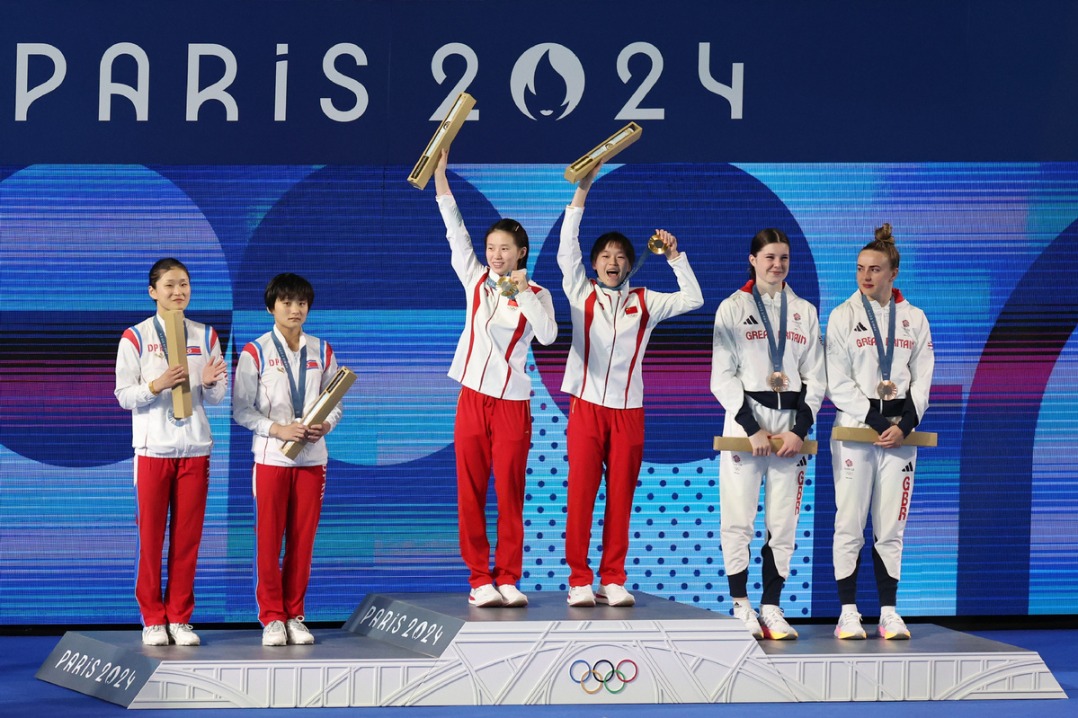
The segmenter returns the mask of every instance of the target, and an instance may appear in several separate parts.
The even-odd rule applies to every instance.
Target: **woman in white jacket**
[[[143,624],[143,644],[196,646],[201,642],[189,623],[194,607],[194,578],[205,513],[209,478],[209,457],[213,442],[204,404],[219,404],[227,394],[227,373],[218,337],[213,328],[185,318],[187,370],[177,366],[169,368],[163,311],[186,309],[191,299],[191,286],[188,270],[179,260],[168,258],[157,261],[149,272],[149,294],[157,306],[155,315],[124,331],[117,351],[115,395],[123,408],[132,411],[135,484],[139,543],[136,579],[136,597]],[[193,416],[177,420],[172,411],[172,389],[190,379]],[[162,594],[161,561],[166,523],[169,528],[168,582]]]
[[[514,219],[501,219],[488,230],[485,239],[487,265],[480,264],[447,180],[448,153],[443,150],[434,174],[437,200],[450,245],[452,265],[465,290],[467,305],[465,323],[448,376],[461,383],[454,430],[457,474],[459,539],[462,557],[469,570],[469,604],[478,607],[525,607],[529,599],[515,586],[521,577],[523,558],[523,508],[527,459],[531,441],[531,380],[525,369],[532,337],[547,346],[558,336],[552,299],[548,290],[528,280],[525,268],[529,249],[528,235]],[[486,496],[492,469],[498,502],[497,541],[492,570],[485,514]]]
[[[756,638],[797,639],[797,632],[787,623],[779,604],[794,547],[807,457],[798,453],[821,405],[826,387],[825,364],[816,307],[795,294],[786,281],[790,265],[790,239],[779,229],[763,229],[753,237],[748,258],[750,281],[721,303],[715,318],[711,389],[725,410],[724,436],[748,436],[753,451],[723,452],[720,459],[720,513],[722,550],[734,613]],[[766,474],[765,520],[766,536],[762,552],[762,593],[760,614],[755,612],[747,596],[749,546],[753,536],[761,484]],[[782,440],[780,449],[772,451],[771,438]]]
[[[909,639],[909,630],[895,608],[900,573],[904,533],[917,463],[917,448],[903,445],[905,437],[918,425],[928,407],[935,355],[925,312],[911,305],[893,285],[899,271],[899,256],[889,223],[875,230],[875,239],[860,251],[857,262],[858,291],[831,312],[827,327],[828,394],[837,409],[834,427],[872,427],[880,436],[875,445],[831,440],[836,509],[833,561],[842,609],[835,635],[842,640],[866,638],[856,603],[857,576],[867,517],[871,507],[874,539],[873,556],[881,613],[877,631],[884,639]]]

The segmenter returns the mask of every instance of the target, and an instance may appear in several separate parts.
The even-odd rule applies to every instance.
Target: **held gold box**
[[[716,436],[714,440],[713,448],[718,451],[727,451],[752,452],[751,443],[747,437],[730,437]],[[805,440],[798,454],[807,455],[816,455],[818,446],[817,441],[811,440]],[[773,437],[770,441],[773,452],[779,450],[782,446],[782,440]]]
[[[163,314],[166,339],[168,346],[168,362],[170,367],[181,366],[186,371],[188,370],[187,353],[187,341],[184,320],[184,313],[180,310],[165,310]],[[171,393],[173,405],[173,415],[178,419],[185,419],[193,415],[190,377],[182,383],[172,388]]]
[[[874,443],[879,440],[879,434],[870,428],[844,427],[835,427],[832,431],[831,438],[835,440],[863,443]],[[938,435],[932,432],[920,432],[913,431],[903,440],[903,446],[926,447],[937,447]]]
[[[304,416],[300,422],[307,426],[323,423],[330,413],[340,402],[356,380],[356,376],[349,368],[341,367],[331,382]],[[284,443],[282,451],[287,457],[294,460],[300,454],[307,442],[303,441],[289,441]]]
[[[430,179],[437,164],[442,149],[448,149],[466,120],[476,101],[470,94],[463,92],[456,98],[445,119],[441,123],[408,177],[408,182],[418,189],[422,190]]]
[[[568,166],[564,174],[565,179],[572,183],[576,183],[590,171],[598,162],[608,162],[617,154],[637,141],[642,136],[642,128],[634,122],[630,123],[609,137],[589,152]]]

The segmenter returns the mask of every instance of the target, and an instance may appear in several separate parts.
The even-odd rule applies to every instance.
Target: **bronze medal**
[[[787,376],[784,372],[778,371],[770,374],[767,381],[769,388],[776,392],[781,392],[789,390],[789,380]]]
[[[888,380],[884,380],[879,383],[876,390],[878,397],[882,400],[892,400],[898,397],[898,389],[896,384],[892,381]]]

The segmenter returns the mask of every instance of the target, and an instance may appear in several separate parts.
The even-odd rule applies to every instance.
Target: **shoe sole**
[[[469,599],[469,605],[473,607],[481,608],[498,607],[504,607],[504,601],[500,599],[496,601],[491,600],[486,602],[480,602]]]
[[[503,602],[502,607],[508,608],[525,607],[529,604],[527,598],[524,599],[511,602]]]
[[[635,605],[635,598],[631,598],[620,602],[609,602],[606,597],[601,595],[596,595],[596,603],[606,605],[612,607],[630,607]]]
[[[844,640],[866,640],[866,633],[859,634],[843,635],[839,632],[837,630],[834,634],[837,639]]]
[[[763,638],[770,640],[798,640],[798,635],[796,632],[786,633],[775,633],[763,627],[762,632]]]
[[[879,632],[878,635],[881,639],[888,640],[910,640],[910,634],[897,634],[889,636],[882,632]]]

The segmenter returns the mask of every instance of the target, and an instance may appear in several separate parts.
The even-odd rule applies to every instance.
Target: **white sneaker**
[[[779,606],[768,604],[762,604],[759,614],[759,620],[764,638],[775,640],[794,640],[798,638],[798,632],[785,620],[783,611]]]
[[[313,636],[303,622],[303,617],[299,616],[288,620],[285,625],[287,637],[287,643],[294,645],[309,645],[314,644],[315,640]]]
[[[504,600],[501,594],[492,583],[471,589],[469,597],[469,604],[476,607],[498,607],[503,606]]]
[[[513,584],[503,584],[496,587],[503,600],[503,607],[521,607],[529,605],[527,596],[523,593]]]
[[[837,638],[845,640],[865,640],[866,634],[861,623],[861,614],[855,610],[844,610],[840,616],[834,634]]]
[[[635,597],[625,589],[623,585],[615,584],[605,584],[600,586],[599,590],[596,595],[596,601],[599,603],[605,603],[612,607],[627,607],[635,605]]]
[[[264,627],[262,641],[262,646],[283,646],[287,645],[287,635],[284,622],[277,620],[271,622]]]
[[[153,646],[166,646],[170,644],[170,639],[167,631],[165,625],[161,624],[144,626],[142,633],[142,641],[144,645]]]
[[[596,603],[596,598],[591,585],[584,585],[582,586],[570,586],[567,598],[568,605],[576,607],[593,607]]]
[[[169,624],[167,629],[169,636],[174,643],[179,646],[200,646],[200,638],[193,630],[191,624],[181,623],[179,624]]]
[[[733,610],[733,616],[742,621],[745,627],[755,639],[759,639],[763,638],[763,633],[757,613],[750,605],[735,602]]]
[[[888,640],[910,640],[910,633],[906,625],[900,615],[895,612],[890,612],[880,616],[878,627],[878,635],[882,638]]]

